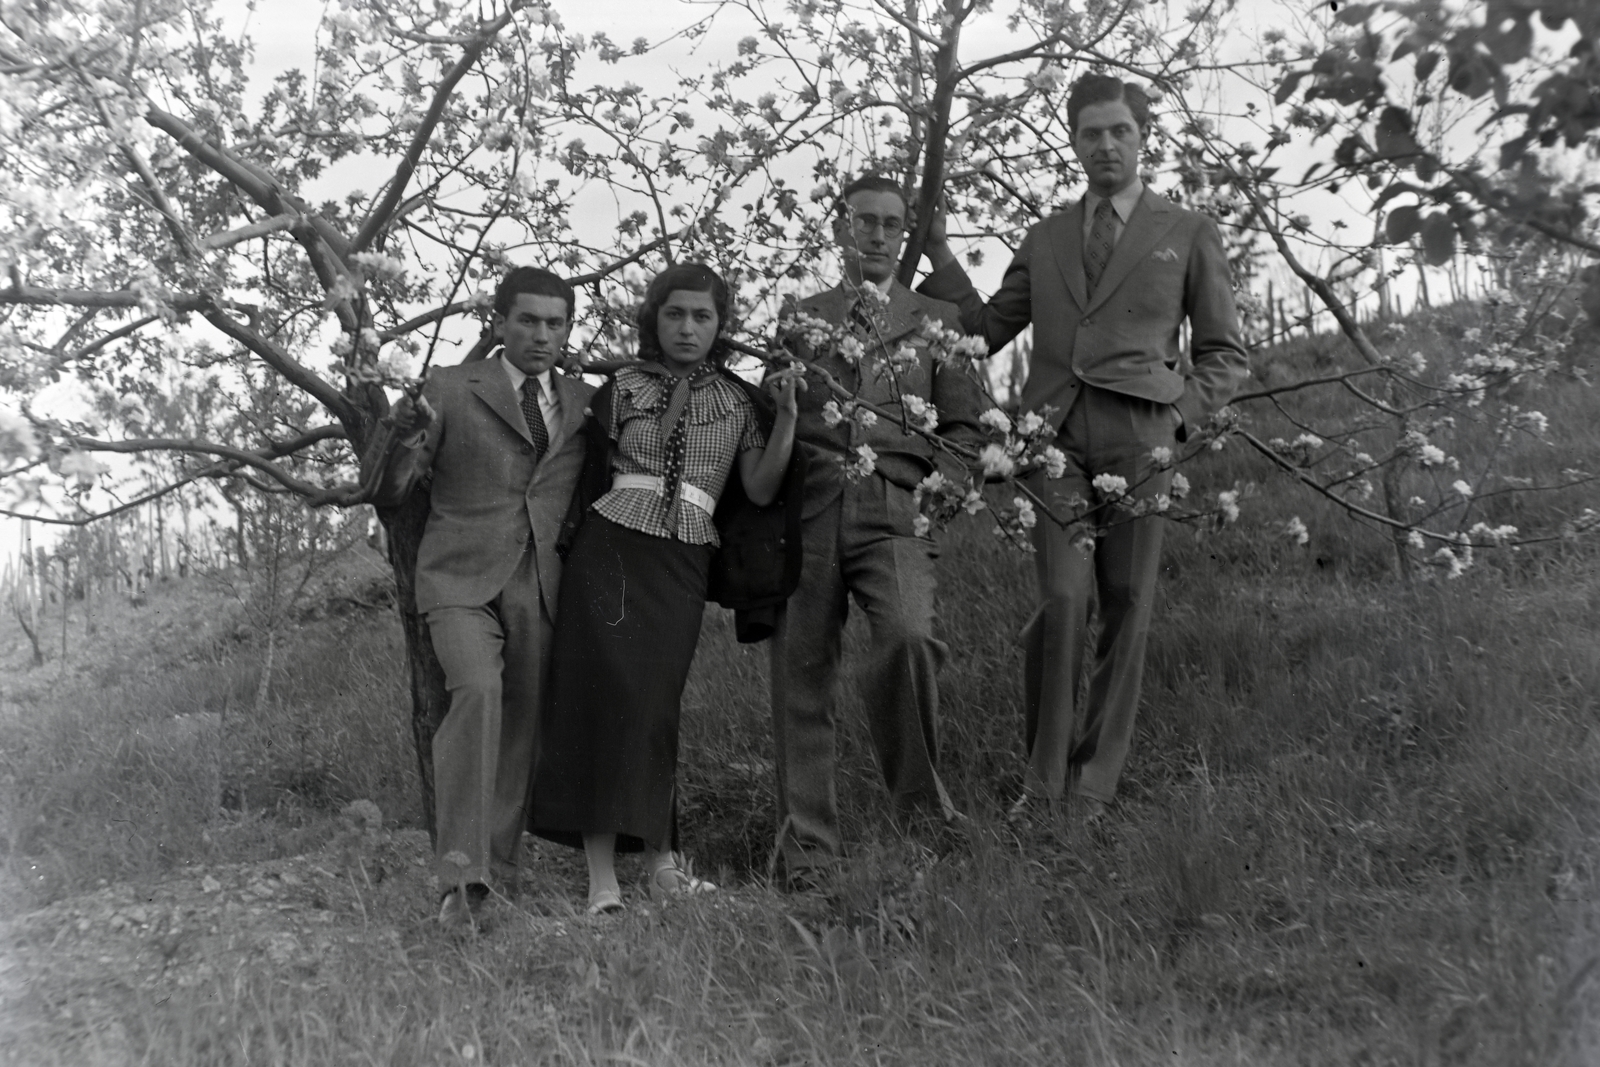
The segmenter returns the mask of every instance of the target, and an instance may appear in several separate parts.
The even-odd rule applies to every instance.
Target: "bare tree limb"
[[[526,4],[529,0],[511,0],[504,12],[494,19],[480,25],[476,33],[464,47],[462,55],[440,81],[429,106],[384,193],[371,210],[351,243],[351,252],[364,251],[383,228],[389,224],[393,212],[401,200],[424,151],[443,115],[444,110],[458,83],[476,63],[490,42]]]
[[[302,218],[298,214],[286,213],[228,231],[210,235],[199,242],[199,248],[205,251],[214,251],[230,247],[242,242],[292,228]]]
[[[350,401],[339,390],[293,358],[283,349],[235,319],[220,306],[213,304],[201,309],[201,313],[215,327],[253,352],[290,382],[320,402],[350,431],[361,426],[360,415]]]

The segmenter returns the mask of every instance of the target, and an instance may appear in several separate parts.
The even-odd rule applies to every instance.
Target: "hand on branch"
[[[419,394],[414,399],[409,395],[403,395],[395,405],[390,415],[396,438],[402,441],[410,439],[425,430],[434,420],[434,412],[425,397]]]
[[[942,268],[955,261],[955,257],[949,245],[946,222],[947,210],[946,199],[942,194],[935,202],[924,249],[924,253],[935,270]]]
[[[780,366],[780,360],[786,358],[780,354],[768,354],[769,366],[775,368],[765,379],[763,385],[776,401],[779,414],[794,418],[798,415],[797,395],[799,391],[809,390],[809,386],[804,377],[806,370],[805,365],[789,357],[786,365]]]

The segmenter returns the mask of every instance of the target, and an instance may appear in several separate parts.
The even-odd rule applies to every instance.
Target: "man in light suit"
[[[928,255],[935,269],[920,291],[958,303],[964,328],[984,335],[994,352],[1032,322],[1033,352],[1020,406],[1051,419],[1068,462],[1066,477],[1053,481],[1036,474],[1031,484],[1058,515],[1071,515],[1070,497],[1096,502],[1093,477],[1105,473],[1125,478],[1138,499],[1168,493],[1173,473],[1151,455],[1156,448],[1173,448],[1228,401],[1248,374],[1223,245],[1214,223],[1143,188],[1136,168],[1149,126],[1149,100],[1139,87],[1106,75],[1087,75],[1073,85],[1067,107],[1074,149],[1090,186],[1084,200],[1032,227],[991,300],[978,296],[946,243],[941,219],[930,236]],[[1013,811],[1020,816],[1036,800],[1058,801],[1069,788],[1090,820],[1099,819],[1112,799],[1131,743],[1161,548],[1162,518],[1111,513],[1111,528],[1087,545],[1078,530],[1041,519],[1034,531],[1042,605],[1025,633],[1025,720],[1029,759],[1022,796]],[[1085,640],[1096,598],[1103,627],[1089,669],[1087,704],[1078,706]],[[1180,359],[1180,326],[1190,325],[1189,368]]]
[[[406,437],[384,472],[375,504],[397,504],[419,485],[431,484],[430,511],[417,555],[416,600],[446,678],[451,704],[432,741],[436,799],[436,871],[442,892],[440,921],[467,928],[494,883],[513,879],[537,744],[537,723],[545,690],[561,566],[555,543],[585,452],[580,427],[593,387],[554,371],[573,323],[574,291],[550,271],[523,267],[510,271],[496,292],[491,329],[502,346],[496,357],[433,370],[417,404],[403,398],[393,413],[396,431]]]
[[[887,418],[868,428],[851,419],[832,420],[823,407],[833,398],[820,375],[812,373],[800,398],[795,441],[809,453],[802,516],[803,562],[799,587],[787,603],[772,639],[770,685],[775,737],[781,851],[791,885],[814,885],[843,854],[835,786],[835,717],[842,634],[852,596],[869,622],[870,646],[861,671],[861,691],[879,764],[895,810],[905,815],[921,810],[944,822],[958,817],[936,770],[938,706],[937,673],[948,651],[934,635],[936,544],[914,533],[916,483],[936,468],[934,448]],[[980,441],[978,386],[968,373],[935,363],[918,331],[926,317],[954,329],[956,310],[946,303],[919,296],[893,280],[906,220],[906,207],[897,183],[869,175],[843,189],[832,228],[846,278],[840,285],[799,302],[798,311],[836,325],[849,324],[861,348],[859,362],[797,344],[796,354],[826,370],[862,398],[898,412],[906,393],[931,402],[939,413],[938,431],[972,445]],[[851,481],[843,470],[864,444],[877,454],[875,474]],[[887,373],[887,357],[908,344],[916,355],[902,372]]]

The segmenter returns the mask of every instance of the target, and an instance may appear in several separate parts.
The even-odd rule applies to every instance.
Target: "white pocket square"
[[[1174,262],[1178,260],[1178,253],[1173,249],[1169,248],[1165,248],[1156,251],[1151,255],[1154,259],[1165,262]]]

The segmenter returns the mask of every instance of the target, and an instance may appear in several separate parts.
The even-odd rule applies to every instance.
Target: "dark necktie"
[[[540,389],[537,379],[530,376],[525,379],[521,391],[521,407],[533,442],[535,463],[540,462],[549,446],[549,432],[543,417],[539,401]]]
[[[1113,208],[1110,199],[1101,199],[1095,209],[1093,226],[1084,249],[1083,262],[1088,294],[1092,296],[1111,256],[1115,241]]]
[[[849,325],[853,333],[860,339],[865,340],[871,337],[874,332],[874,326],[871,317],[862,300],[857,300],[852,304],[848,314]]]

